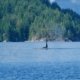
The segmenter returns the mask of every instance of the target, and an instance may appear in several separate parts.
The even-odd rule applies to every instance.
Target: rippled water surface
[[[71,42],[67,43],[63,42],[50,42],[48,43],[49,47],[49,49],[45,50],[47,49],[42,49],[43,46],[45,46],[45,42],[28,42],[16,43],[12,43],[8,42],[10,43],[0,43],[0,80],[80,80],[80,43],[78,42],[73,42],[75,43]]]

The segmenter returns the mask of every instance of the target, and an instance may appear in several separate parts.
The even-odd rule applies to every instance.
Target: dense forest
[[[80,41],[80,15],[79,15],[75,12],[69,9],[62,9],[57,5],[59,4],[55,3],[50,4],[48,0],[0,0],[0,42],[5,40],[8,41],[17,42],[29,40],[38,40],[43,39],[47,37],[50,40],[65,40],[70,41],[68,40],[73,41]]]

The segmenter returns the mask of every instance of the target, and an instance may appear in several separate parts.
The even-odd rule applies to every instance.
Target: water
[[[17,43],[13,43],[7,42],[9,43],[0,43],[0,80],[6,80],[4,79],[9,80],[80,80],[80,43],[78,42],[73,42],[75,43],[71,42],[67,43],[63,42],[51,42],[47,43],[49,44],[49,49],[45,50],[47,49],[42,49],[42,47],[46,45],[45,44],[44,42],[27,42]]]

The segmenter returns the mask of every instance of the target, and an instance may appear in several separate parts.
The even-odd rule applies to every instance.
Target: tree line
[[[50,40],[55,40],[60,39],[64,40],[67,39],[73,41],[80,41],[80,15],[73,11],[69,9],[61,9],[58,5],[57,3],[50,4],[48,0],[0,0],[0,41],[5,41],[3,40],[15,42],[30,40],[39,40],[46,37]]]

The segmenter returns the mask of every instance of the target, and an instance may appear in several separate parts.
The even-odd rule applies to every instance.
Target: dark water
[[[23,43],[0,43],[0,80],[80,80],[80,43],[76,42],[78,43],[68,43],[62,42],[62,43],[57,42],[53,43],[54,42],[49,42],[49,49],[47,50],[41,48],[46,44],[43,42],[39,42],[41,43],[36,42],[32,43],[34,42],[25,42]]]
[[[16,65],[7,64],[3,65],[5,64],[0,65],[0,80],[80,80],[80,65],[78,64],[75,65],[74,63],[66,63],[62,64],[58,63],[54,64],[43,63],[45,64],[40,63],[42,64],[34,63],[36,64],[31,64],[21,65],[17,64],[19,65],[16,64]]]

